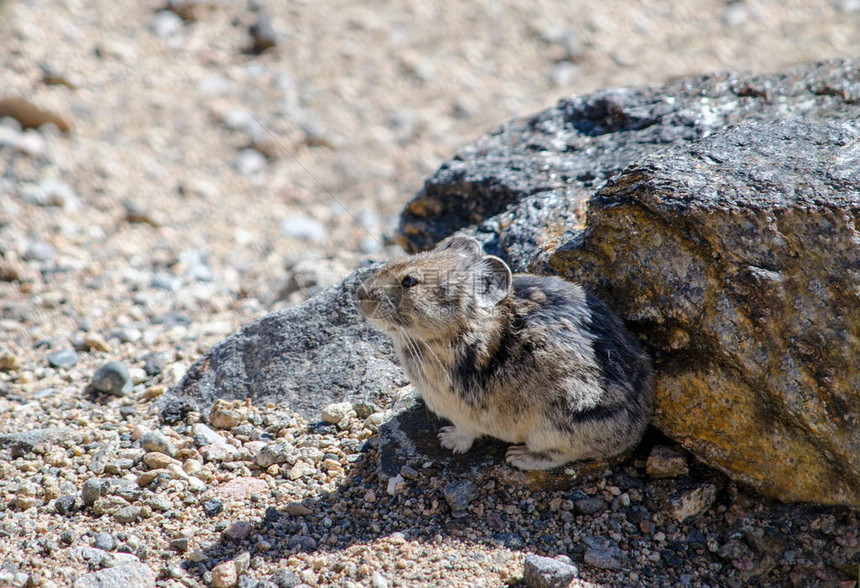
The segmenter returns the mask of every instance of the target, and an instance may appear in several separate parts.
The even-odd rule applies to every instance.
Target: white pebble
[[[402,475],[398,474],[388,480],[387,489],[387,493],[392,496],[396,495],[399,491],[400,485],[405,483],[405,480]]]

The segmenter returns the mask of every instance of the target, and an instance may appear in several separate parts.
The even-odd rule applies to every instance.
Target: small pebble
[[[192,430],[194,441],[197,446],[226,444],[226,439],[221,435],[203,423],[197,423],[193,425]]]
[[[148,452],[159,452],[172,457],[176,455],[176,448],[167,436],[159,431],[149,431],[140,436],[140,446]]]
[[[149,284],[151,288],[171,293],[176,292],[182,287],[182,280],[179,276],[174,276],[166,272],[157,272],[152,277]]]
[[[254,528],[253,524],[247,521],[236,521],[223,531],[222,537],[232,540],[242,540],[248,537]]]
[[[466,509],[470,503],[478,497],[478,490],[475,484],[471,480],[463,479],[448,483],[443,490],[443,494],[445,499],[453,511],[461,511]]]
[[[201,462],[195,459],[187,459],[183,464],[183,469],[187,474],[192,475],[199,473],[203,467]]]
[[[203,502],[203,510],[206,515],[210,517],[216,516],[222,511],[223,507],[223,501],[216,499],[211,499]]]
[[[606,507],[605,501],[599,497],[590,497],[581,499],[575,501],[574,504],[575,511],[579,514],[592,515],[603,511]]]
[[[681,492],[673,496],[666,508],[667,513],[677,522],[683,522],[689,518],[694,517],[708,510],[714,502],[717,494],[717,490],[716,486],[710,483],[703,483],[688,491]]]
[[[129,419],[137,416],[137,411],[136,407],[132,406],[121,406],[119,410],[120,416],[125,419]]]
[[[251,26],[249,32],[252,39],[254,52],[259,53],[265,50],[276,46],[278,42],[278,36],[268,16],[264,14],[259,14]]]
[[[116,546],[116,540],[114,536],[109,533],[101,532],[96,534],[93,545],[97,548],[107,551],[112,551]]]
[[[221,403],[216,403],[210,412],[209,419],[211,426],[217,429],[230,430],[237,426],[241,423],[241,415],[236,411]]]
[[[568,562],[564,562],[530,553],[526,555],[524,564],[523,583],[529,588],[566,588],[579,576],[579,570]]]
[[[74,588],[133,588],[154,587],[156,583],[156,576],[150,567],[139,561],[127,561],[108,568],[82,575],[74,583]]]
[[[417,480],[420,476],[419,472],[413,468],[405,464],[400,470],[400,475],[405,478],[413,480]]]
[[[101,480],[97,478],[89,478],[83,485],[81,491],[81,500],[85,506],[92,506],[100,496],[101,492]]]
[[[646,463],[646,473],[653,478],[667,478],[684,476],[689,473],[686,457],[683,452],[673,447],[657,445],[653,448],[650,453]]]
[[[164,225],[165,221],[164,217],[158,212],[144,209],[134,202],[127,201],[122,203],[125,213],[125,220],[130,223],[148,224],[153,227],[160,227]],[[134,340],[139,340],[139,338]]]
[[[66,349],[48,354],[47,359],[50,366],[57,368],[73,367],[78,361],[79,357],[77,353],[74,349]]]
[[[266,164],[267,160],[265,156],[255,149],[251,148],[246,148],[239,151],[234,159],[233,164],[234,168],[241,174],[245,176],[250,176],[255,174],[262,170]]]
[[[323,421],[333,424],[336,424],[351,416],[357,416],[350,402],[341,402],[327,405],[323,408],[321,416]]]
[[[2,350],[0,353],[0,371],[17,371],[22,367],[22,363],[19,357],[10,351]]]
[[[156,13],[149,23],[149,29],[157,36],[161,38],[168,38],[173,36],[183,28],[183,22],[182,18],[173,12],[167,10],[163,10]]]
[[[165,454],[157,451],[150,451],[143,458],[144,463],[151,468],[156,469],[166,468],[173,464],[178,464],[179,462]]]
[[[615,571],[619,570],[623,567],[617,556],[617,549],[605,549],[592,547],[586,550],[583,557],[585,563],[594,567]]]
[[[179,553],[184,553],[188,551],[188,547],[189,543],[187,537],[179,537],[174,539],[169,542],[169,547],[173,550]]]
[[[219,564],[212,568],[211,573],[212,577],[211,584],[212,588],[231,588],[237,585],[238,581],[238,574],[235,563],[232,559]]]
[[[279,588],[293,588],[299,585],[301,582],[300,578],[292,571],[286,567],[282,567],[277,570],[269,577],[269,581],[276,585]]]
[[[308,515],[312,513],[311,509],[308,508],[300,503],[296,502],[292,502],[285,506],[285,512],[292,516],[304,516]]]
[[[402,475],[398,474],[398,475],[390,478],[387,483],[387,493],[392,496],[396,495],[400,492],[401,488],[405,481]]]
[[[158,494],[147,499],[144,503],[154,511],[164,512],[168,511],[174,507],[173,501],[165,495]]]
[[[255,463],[261,467],[266,468],[274,464],[279,464],[294,460],[297,452],[295,448],[292,444],[284,442],[279,442],[266,445],[255,455]]]
[[[97,333],[86,333],[84,337],[84,345],[86,349],[93,351],[93,350],[107,353],[111,353],[111,347],[103,337]]]
[[[170,355],[166,353],[150,353],[145,356],[144,370],[148,377],[153,377],[161,374],[165,367],[172,359]]]
[[[34,261],[47,262],[53,260],[56,254],[54,247],[47,243],[33,242],[28,245],[22,257],[27,261]]]
[[[113,514],[114,518],[118,523],[125,524],[131,523],[137,521],[141,516],[142,511],[141,507],[133,506],[128,506],[119,509]]]
[[[310,552],[316,551],[317,543],[313,538],[308,536],[297,536],[290,539],[287,544],[287,549],[298,549],[299,551]]]
[[[128,369],[123,363],[116,361],[111,361],[101,366],[93,375],[92,384],[93,388],[101,392],[115,396],[127,396],[133,392],[133,383]]]
[[[371,586],[374,588],[388,588],[389,583],[385,576],[376,570],[371,576]]]
[[[218,462],[231,461],[238,451],[237,448],[232,445],[224,443],[225,444],[205,445],[199,448],[199,451],[204,460],[208,462],[214,461]]]
[[[55,500],[54,505],[55,510],[59,515],[67,516],[74,512],[77,498],[74,494],[67,494],[59,497]]]
[[[246,573],[250,566],[251,557],[250,552],[244,551],[236,556],[233,560],[236,567],[237,571],[240,576]]]
[[[296,239],[308,240],[319,243],[326,239],[326,231],[322,224],[310,217],[302,215],[295,215],[283,219],[280,224],[280,230],[286,236]]]

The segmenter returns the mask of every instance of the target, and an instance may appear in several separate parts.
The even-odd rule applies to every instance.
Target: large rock
[[[504,257],[518,270],[545,268],[545,251],[571,239],[583,228],[586,200],[610,178],[644,156],[696,141],[722,129],[747,120],[773,121],[791,115],[820,120],[855,120],[860,98],[860,74],[857,62],[835,60],[776,74],[759,75],[723,73],[680,79],[664,85],[641,88],[614,88],[560,100],[557,105],[534,115],[512,120],[459,152],[426,181],[423,189],[409,202],[400,219],[400,241],[410,252],[431,249],[438,241],[463,228],[484,243],[487,251]]]
[[[484,241],[486,250],[504,257],[517,269],[557,273],[579,282],[607,300],[656,355],[658,374],[656,425],[703,460],[764,493],[784,500],[860,506],[860,436],[857,417],[860,404],[860,131],[860,72],[854,62],[838,61],[768,76],[714,75],[643,90],[609,90],[561,101],[557,107],[505,126],[467,148],[432,177],[403,213],[402,238],[411,249],[423,249],[460,228]],[[586,216],[582,200],[592,193]]]
[[[857,432],[860,389],[860,126],[856,123],[815,123],[795,120],[744,123],[686,147],[646,157],[613,180],[591,200],[585,233],[556,249],[548,262],[554,270],[595,290],[637,328],[657,354],[659,372],[655,424],[703,460],[764,493],[786,500],[860,505],[860,437]]]
[[[354,289],[374,268],[364,268],[303,304],[267,315],[249,324],[213,347],[190,368],[179,384],[163,396],[159,402],[162,418],[169,422],[180,420],[191,409],[207,414],[216,399],[250,399],[259,406],[268,402],[285,403],[308,420],[319,420],[322,407],[333,402],[346,401],[371,401],[386,406],[396,390],[408,384],[395,361],[390,339],[371,327],[356,311],[354,305]]]

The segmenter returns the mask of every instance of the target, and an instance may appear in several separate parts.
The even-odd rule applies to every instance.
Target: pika
[[[464,454],[478,437],[487,435],[513,444],[505,454],[508,463],[525,470],[549,469],[570,461],[610,457],[626,452],[639,442],[651,415],[654,395],[654,379],[651,361],[615,314],[603,303],[577,285],[559,278],[513,273],[501,258],[484,254],[479,243],[470,237],[449,237],[431,251],[392,260],[358,287],[356,293],[360,313],[392,338],[400,363],[430,410],[454,423],[439,432],[441,446]]]

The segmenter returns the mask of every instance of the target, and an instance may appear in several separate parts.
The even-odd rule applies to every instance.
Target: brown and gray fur
[[[459,454],[468,451],[475,439],[485,434],[515,444],[507,451],[507,461],[522,469],[548,469],[569,461],[608,457],[625,452],[639,442],[649,419],[653,405],[654,383],[651,362],[620,320],[601,302],[577,285],[558,278],[521,274],[514,275],[500,258],[484,255],[477,240],[453,236],[429,252],[391,260],[356,290],[360,311],[369,321],[392,337],[399,358],[411,381],[432,411],[450,420],[454,426],[443,427],[439,435],[441,444]]]

